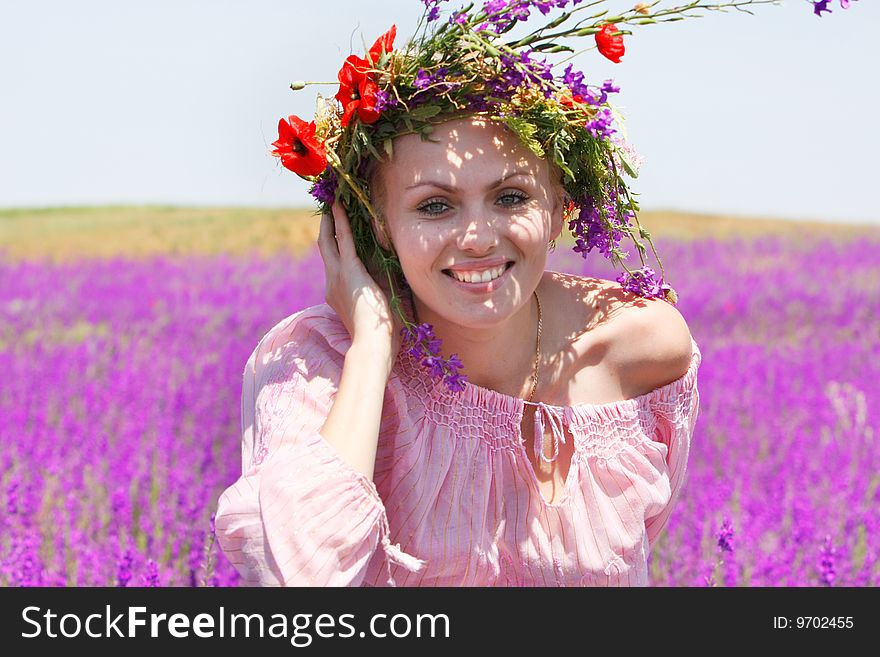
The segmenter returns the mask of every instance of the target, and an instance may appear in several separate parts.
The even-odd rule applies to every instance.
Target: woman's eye
[[[503,207],[515,207],[523,204],[529,199],[528,195],[522,192],[505,192],[500,196],[496,202]],[[449,207],[445,201],[439,200],[430,200],[417,208],[419,212],[425,215],[432,216],[443,214]]]
[[[446,203],[438,200],[432,200],[418,207],[418,210],[424,214],[429,215],[434,215],[441,214],[447,206]]]
[[[511,207],[524,203],[529,198],[526,194],[519,192],[505,192],[499,199],[499,201],[502,206]]]

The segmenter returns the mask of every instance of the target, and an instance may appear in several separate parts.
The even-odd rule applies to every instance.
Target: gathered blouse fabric
[[[269,331],[251,354],[244,372],[242,398],[242,476],[220,496],[215,522],[219,546],[241,574],[243,585],[340,586],[648,586],[647,558],[650,548],[667,521],[684,480],[690,444],[699,409],[697,372],[702,356],[694,341],[690,368],[681,378],[636,398],[603,404],[578,404],[568,407],[535,404],[535,427],[553,440],[574,440],[574,450],[562,497],[551,505],[543,497],[520,435],[525,401],[468,383],[459,394],[429,377],[405,348],[398,354],[386,387],[373,481],[352,469],[320,433],[339,386],[345,354],[352,342],[346,328],[330,307],[323,303],[291,315]]]

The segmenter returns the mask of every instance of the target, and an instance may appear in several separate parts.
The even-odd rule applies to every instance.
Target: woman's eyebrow
[[[428,180],[419,181],[404,188],[407,190],[423,186],[433,186],[444,190],[450,193],[456,191],[455,187],[450,186],[438,181]],[[518,176],[523,176],[534,177],[533,172],[526,170],[517,170],[505,175],[501,178],[487,186],[487,190],[497,187],[509,179]]]

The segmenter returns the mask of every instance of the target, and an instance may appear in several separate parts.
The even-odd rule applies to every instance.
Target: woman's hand
[[[351,335],[353,344],[356,340],[373,348],[389,349],[388,355],[392,362],[400,347],[402,322],[393,313],[389,302],[390,292],[388,283],[381,274],[379,282],[371,276],[364,264],[357,255],[348,217],[338,200],[332,207],[333,215],[322,215],[318,241],[318,247],[324,263],[326,279],[325,300],[341,319]]]

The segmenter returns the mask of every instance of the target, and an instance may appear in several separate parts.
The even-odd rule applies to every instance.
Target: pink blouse
[[[535,436],[549,436],[554,443],[570,435],[575,447],[562,498],[551,505],[542,496],[520,434],[525,401],[471,384],[458,394],[426,376],[414,357],[401,349],[386,387],[373,481],[352,469],[318,432],[329,413],[341,376],[344,356],[351,343],[347,329],[326,303],[292,314],[269,331],[251,354],[244,372],[242,403],[242,476],[221,494],[216,515],[216,532],[220,547],[242,575],[244,585],[343,586],[627,586],[648,584],[647,557],[652,544],[665,525],[684,480],[690,443],[699,409],[697,372],[702,356],[694,340],[691,365],[681,378],[636,398],[603,404],[579,404],[569,407],[535,404]]]

